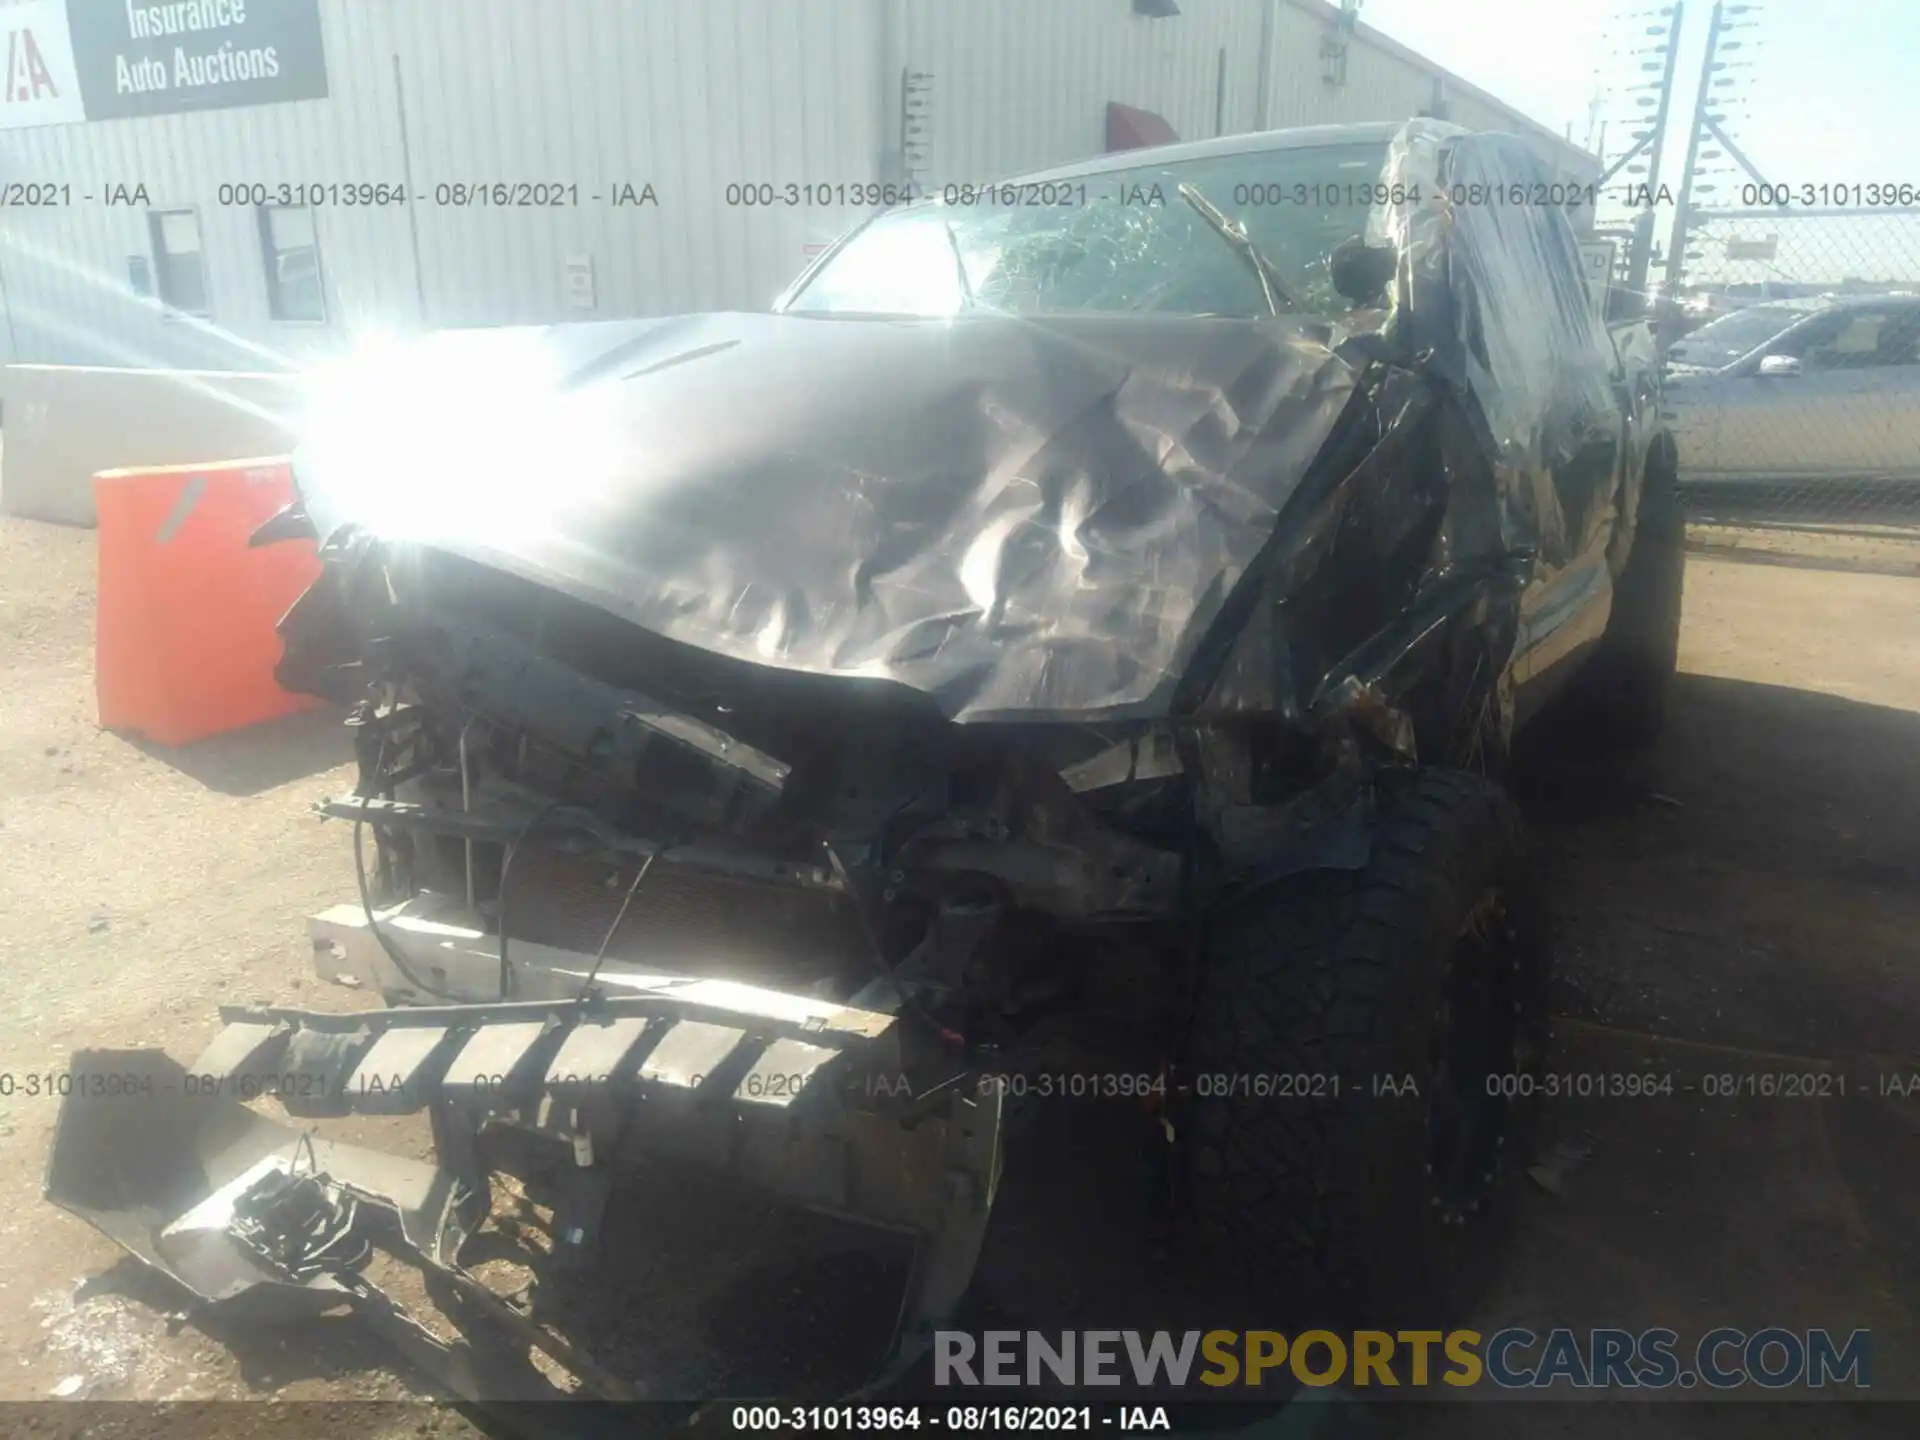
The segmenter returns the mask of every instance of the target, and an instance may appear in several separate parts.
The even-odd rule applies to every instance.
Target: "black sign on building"
[[[155,115],[326,97],[328,90],[318,0],[66,0],[72,51],[87,121]]]

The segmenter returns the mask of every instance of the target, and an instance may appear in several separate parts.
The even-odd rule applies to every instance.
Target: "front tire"
[[[1363,870],[1303,872],[1243,897],[1213,918],[1190,1045],[1189,1198],[1201,1238],[1232,1273],[1263,1296],[1301,1294],[1372,1324],[1399,1317],[1428,1297],[1459,1259],[1460,1236],[1516,1159],[1526,1114],[1526,1078],[1538,1073],[1546,1038],[1547,946],[1522,819],[1501,789],[1483,777],[1437,769],[1384,784],[1370,858]]]

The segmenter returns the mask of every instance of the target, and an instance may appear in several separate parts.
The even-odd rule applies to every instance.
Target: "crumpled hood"
[[[1324,324],[1192,318],[965,316],[942,321],[727,314],[666,320],[444,333],[319,376],[295,473],[321,536],[350,521],[390,539],[459,553],[564,592],[668,637],[739,659],[819,673],[886,677],[928,693],[956,720],[1162,712],[1201,636],[1256,555],[1352,391],[1355,372],[1329,349]]]

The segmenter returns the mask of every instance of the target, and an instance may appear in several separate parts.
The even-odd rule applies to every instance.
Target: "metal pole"
[[[1276,11],[1283,0],[1267,0],[1261,10],[1261,34],[1259,44],[1259,71],[1257,79],[1255,107],[1255,129],[1261,131],[1271,128],[1271,88],[1274,63],[1277,20]]]
[[[1666,39],[1666,52],[1658,103],[1650,135],[1647,186],[1649,211],[1636,225],[1632,253],[1630,257],[1627,284],[1630,291],[1644,296],[1651,262],[1652,218],[1652,198],[1658,191],[1665,133],[1667,128],[1684,12],[1684,0],[1676,0]]]
[[[15,332],[8,288],[6,284],[4,254],[0,254],[0,313],[4,314],[6,327],[7,349],[4,359],[8,362],[19,363],[23,358],[18,351],[18,344]],[[0,421],[4,420],[4,416],[0,416]]]
[[[1215,127],[1215,136],[1219,137],[1225,134],[1226,85],[1227,71],[1227,50],[1223,47],[1218,50],[1217,59],[1215,109],[1214,123]]]
[[[1738,145],[1726,132],[1723,126],[1710,115],[1705,117],[1705,127],[1725,148],[1727,152],[1745,171],[1756,185],[1765,187],[1770,183]]]
[[[0,315],[5,317],[7,348],[0,360],[17,363],[23,359],[18,350],[10,299],[5,272],[5,247],[0,246]],[[0,421],[4,421],[4,416],[0,414]]]
[[[1637,142],[1606,168],[1595,183],[1602,187],[1629,162],[1647,148],[1649,141],[1645,137]],[[1601,132],[1604,134],[1604,125]]]
[[[418,224],[419,196],[415,191],[405,92],[402,77],[400,58],[397,53],[392,56],[392,63],[400,142],[403,178],[408,194],[408,202],[405,206],[416,285],[416,294],[421,330],[430,329]]]
[[[878,82],[880,110],[879,132],[882,138],[878,179],[897,184],[908,178],[904,145],[906,96],[904,77],[907,70],[908,43],[905,18],[900,0],[879,0],[880,25]]]
[[[1665,293],[1672,295],[1684,277],[1685,251],[1692,208],[1690,193],[1710,96],[1713,67],[1723,19],[1723,0],[1715,0],[1702,65],[1701,75],[1681,181],[1665,271]]]

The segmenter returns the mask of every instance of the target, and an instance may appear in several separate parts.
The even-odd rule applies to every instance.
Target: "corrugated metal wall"
[[[728,204],[729,185],[860,182],[897,176],[901,71],[929,72],[915,174],[936,183],[1014,173],[1100,152],[1109,100],[1162,113],[1184,139],[1259,127],[1263,36],[1271,36],[1267,125],[1406,118],[1434,100],[1434,71],[1359,34],[1350,46],[1345,85],[1326,83],[1318,49],[1335,13],[1317,0],[1184,0],[1177,18],[1143,19],[1123,0],[320,0],[331,95],[321,101],[0,132],[0,179],[63,181],[98,198],[108,186],[144,184],[153,207],[192,205],[199,213],[213,314],[211,324],[167,316],[129,291],[127,257],[149,254],[146,207],[78,202],[61,210],[0,210],[0,276],[9,324],[0,337],[11,359],[273,369],[337,345],[354,330],[531,322],[765,305],[821,244],[863,213],[838,206]],[[329,308],[326,325],[272,321],[254,210],[216,202],[221,183],[387,182],[423,199],[387,208],[320,207],[315,215]],[[578,204],[509,210],[434,204],[438,185],[499,181],[576,185]],[[1451,117],[1475,128],[1517,128],[1511,113],[1450,87]],[[568,264],[591,268],[592,310],[569,305]],[[610,200],[622,184],[658,203],[618,208]]]
[[[214,324],[163,315],[128,292],[126,257],[148,253],[146,209],[77,203],[68,210],[0,211],[0,282],[6,285],[14,358],[110,364],[269,365],[329,348],[348,330],[531,322],[567,318],[566,261],[588,258],[597,316],[765,304],[804,262],[806,242],[836,232],[801,209],[726,206],[728,183],[809,178],[853,180],[873,175],[882,147],[878,0],[504,0],[322,0],[331,94],[327,100],[0,133],[0,177],[67,182],[96,195],[111,183],[144,184],[155,209],[192,204],[199,213]],[[327,289],[328,325],[281,324],[270,320],[254,210],[217,204],[222,182],[364,182],[403,184],[420,202],[376,208],[318,207],[315,218]],[[509,209],[434,203],[440,185],[499,181],[577,186],[577,204]],[[621,183],[658,204],[614,206]]]
[[[215,204],[220,183],[252,180],[329,181],[372,179],[393,173],[400,153],[387,15],[411,0],[389,6],[328,0],[321,7],[331,92],[328,100],[0,132],[0,179],[72,184],[71,207],[0,210],[0,283],[5,286],[15,359],[96,364],[172,363],[219,368],[277,368],[273,355],[300,357],[337,343],[330,327],[270,322],[254,211]],[[390,212],[338,209],[316,215],[333,319],[341,314],[338,301],[409,324],[417,313],[402,217]],[[108,186],[144,187],[155,209],[189,205],[198,209],[214,325],[163,314],[129,293],[126,257],[150,254],[146,207],[104,204]]]
[[[578,206],[501,211],[417,205],[427,317],[436,326],[546,321],[568,315],[563,272],[568,256],[591,257],[597,314],[626,314],[765,305],[803,264],[810,211],[801,207],[728,204],[728,186],[805,180],[856,181],[873,177],[884,142],[879,67],[881,6],[876,0],[574,0],[535,6],[527,0],[461,0],[459,25],[448,25],[445,0],[407,0],[395,6],[394,40],[407,107],[415,191],[432,194],[442,182],[542,181],[579,187]],[[625,183],[640,195],[650,183],[658,205],[614,206],[615,187]]]
[[[1130,0],[968,0],[907,0],[909,61],[931,75],[929,170],[933,181],[979,180],[1041,168],[1096,154],[1104,150],[1106,107],[1111,100],[1164,115],[1183,140],[1254,129],[1262,20],[1260,0],[1182,0],[1179,17],[1153,21],[1134,14]]]

